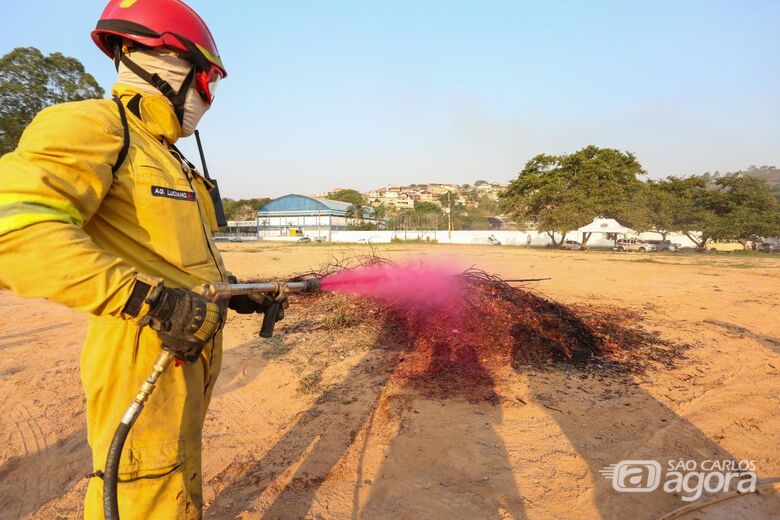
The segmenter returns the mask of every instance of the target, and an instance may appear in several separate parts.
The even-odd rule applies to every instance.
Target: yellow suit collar
[[[162,94],[151,94],[122,83],[116,83],[112,90],[112,95],[117,97],[125,104],[136,95],[142,96],[139,106],[141,119],[146,129],[157,138],[165,140],[168,144],[173,144],[181,137],[182,131],[181,126],[176,116],[171,102]]]

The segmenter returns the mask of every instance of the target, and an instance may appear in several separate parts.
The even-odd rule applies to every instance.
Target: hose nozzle
[[[316,278],[303,279],[302,282],[304,284],[304,288],[301,292],[308,293],[318,292],[321,288],[321,283],[320,279]]]

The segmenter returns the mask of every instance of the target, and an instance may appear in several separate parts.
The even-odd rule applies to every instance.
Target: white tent
[[[614,219],[602,218],[596,218],[589,224],[578,229],[577,231],[582,234],[582,242],[584,249],[592,233],[612,234],[615,241],[617,240],[617,235],[622,234],[634,234],[637,232],[632,229],[622,225]]]
[[[632,234],[637,232],[632,229],[622,225],[614,219],[602,218],[596,218],[589,224],[578,229],[577,232],[584,233],[603,233],[626,234]]]

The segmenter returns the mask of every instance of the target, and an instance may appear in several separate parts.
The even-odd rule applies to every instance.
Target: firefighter
[[[211,184],[173,146],[179,138],[191,135],[214,101],[215,89],[227,73],[207,25],[191,8],[177,0],[110,0],[91,36],[100,49],[113,60],[119,74],[110,99],[65,103],[42,110],[25,131],[16,150],[0,158],[0,284],[24,297],[48,299],[91,314],[81,358],[81,375],[86,398],[88,438],[94,461],[83,514],[89,519],[103,517],[101,476],[112,434],[163,345],[187,362],[166,374],[131,431],[122,456],[118,489],[120,518],[198,518],[202,517],[201,434],[206,411],[222,359],[221,332],[227,310],[191,291],[201,284],[228,280],[229,275],[210,235],[217,227]],[[268,305],[243,297],[232,299],[227,306],[241,313],[263,312]]]

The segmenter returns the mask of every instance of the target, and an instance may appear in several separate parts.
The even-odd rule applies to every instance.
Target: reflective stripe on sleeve
[[[73,224],[80,227],[83,225],[83,218],[76,207],[64,200],[28,194],[0,194],[0,235],[38,223],[49,221],[57,221]]]

